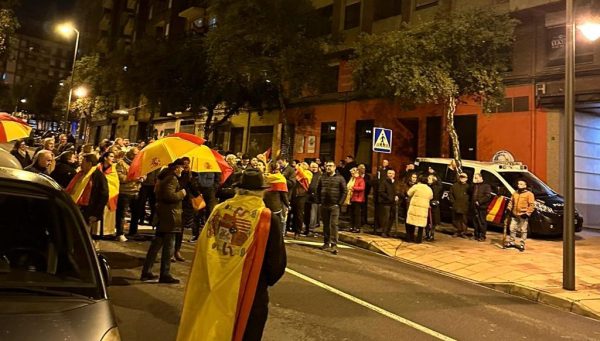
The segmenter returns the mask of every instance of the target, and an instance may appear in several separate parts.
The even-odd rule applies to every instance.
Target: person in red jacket
[[[357,168],[352,168],[350,172],[354,183],[351,188],[351,197],[350,202],[351,206],[351,232],[361,232],[361,213],[363,205],[366,199],[365,196],[365,192],[366,184],[364,179],[359,173]]]

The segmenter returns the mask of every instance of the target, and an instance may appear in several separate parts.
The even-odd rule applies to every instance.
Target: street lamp
[[[563,228],[563,288],[567,290],[575,290],[575,249],[574,236],[575,228],[574,214],[575,206],[574,171],[575,171],[574,162],[575,153],[574,148],[574,96],[575,74],[575,22],[573,16],[573,12],[574,0],[566,0],[566,31],[565,72],[565,118],[566,122],[565,155],[565,171],[564,178],[565,182]],[[585,23],[578,26],[585,37],[592,41],[600,38],[600,24],[594,23]]]
[[[86,87],[82,86],[80,86],[73,90],[74,95],[79,98],[82,98],[87,96],[89,92],[89,91]]]
[[[19,102],[23,104],[27,103],[27,99],[26,98],[22,98],[18,100],[15,106],[14,112],[13,115],[17,115]]]
[[[80,33],[75,27],[72,23],[66,22],[68,23],[63,23],[56,26],[56,31],[60,34],[67,38],[71,38],[74,32],[76,34],[75,45],[73,57],[71,77],[70,82],[70,87],[68,97],[67,106],[64,125],[65,125],[65,133],[68,129],[68,120],[73,90],[73,83],[74,77],[75,65],[79,43]]]

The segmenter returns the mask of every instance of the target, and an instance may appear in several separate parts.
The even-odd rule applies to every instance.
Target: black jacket
[[[442,196],[443,190],[443,186],[438,180],[430,185],[431,188],[433,193],[432,206],[439,206]]]
[[[177,176],[175,175],[173,171],[167,169],[159,174],[158,179],[158,183],[156,187],[156,195],[157,207],[156,211],[158,216],[158,225],[157,232],[169,233],[182,232],[182,200],[184,199],[184,195],[179,184]]]
[[[32,163],[32,159],[28,152],[25,153],[25,156],[22,156],[18,151],[13,149],[9,152],[14,156],[15,156],[23,168],[27,167]]]
[[[91,216],[95,217],[101,221],[104,214],[104,208],[108,202],[109,194],[108,183],[106,178],[102,171],[96,168],[91,177],[92,186],[91,190],[90,199],[88,205],[81,207],[82,214],[87,222]]]
[[[336,173],[330,176],[331,175],[323,174],[320,178],[317,187],[317,203],[327,206],[334,205],[339,205],[341,206],[344,202],[347,190],[345,181],[343,177]]]
[[[281,172],[284,177],[286,178],[286,182],[288,190],[288,197],[291,196],[292,191],[293,192],[297,182],[296,179],[296,172],[294,168],[290,165],[288,164]]]
[[[474,207],[482,210],[486,210],[488,206],[492,199],[491,188],[489,184],[483,183],[477,183],[473,185],[471,191],[472,195],[472,199],[471,201]]]
[[[307,202],[312,203],[317,203],[317,197],[316,199],[317,193],[317,189],[319,181],[322,175],[322,173],[318,172],[317,173],[313,173],[313,177],[309,186],[308,194],[309,196]]]
[[[76,174],[77,173],[75,165],[65,162],[58,160],[55,168],[50,175],[61,187],[66,188],[67,186]]]
[[[196,197],[200,194],[198,186],[197,179],[198,173],[192,172],[188,172],[184,171],[178,179],[179,184],[181,188],[186,190],[186,195],[182,202],[182,209],[194,209],[191,201],[192,197]]]
[[[469,203],[470,199],[469,184],[464,184],[457,182],[451,186],[449,194],[449,199],[452,206],[453,212],[461,214],[465,214],[469,213]]]
[[[398,194],[396,190],[396,184],[392,182],[389,178],[387,178],[379,182],[378,193],[378,203],[384,205],[393,205],[395,202],[395,196]]]
[[[248,341],[257,341],[261,340],[268,313],[268,306],[269,300],[268,287],[274,285],[284,274],[287,263],[287,258],[286,251],[281,230],[282,230],[281,221],[278,216],[271,214],[271,221],[265,254],[257,287],[255,296],[249,317],[244,335],[243,340]]]

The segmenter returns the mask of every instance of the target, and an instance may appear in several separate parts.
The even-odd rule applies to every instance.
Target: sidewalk
[[[359,247],[382,253],[408,263],[434,270],[444,274],[486,286],[504,292],[547,304],[582,315],[600,319],[600,233],[588,231],[576,234],[576,291],[562,290],[562,240],[546,240],[528,239],[526,251],[522,253],[515,249],[501,249],[502,233],[488,232],[487,242],[477,242],[473,240],[452,237],[438,231],[435,236],[435,241],[418,244],[411,244],[395,238],[384,238],[374,235],[363,233],[340,232],[340,240]],[[404,236],[404,227],[400,226],[398,233]]]

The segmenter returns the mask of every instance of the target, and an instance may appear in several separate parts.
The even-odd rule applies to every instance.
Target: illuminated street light
[[[89,92],[89,91],[86,87],[82,86],[80,86],[73,90],[74,95],[79,98],[82,98],[87,96]]]
[[[27,103],[27,99],[26,98],[22,98],[21,100],[20,98],[20,102],[24,104],[25,103]]]
[[[600,38],[600,23],[591,22],[587,22],[577,26],[579,29],[586,38],[586,39],[590,41],[594,41]]]
[[[70,82],[70,86],[64,123],[65,131],[68,130],[69,123],[68,120],[73,90],[73,83],[75,68],[75,64],[79,45],[80,33],[72,23],[66,22],[56,26],[56,31],[67,38],[71,38],[74,32],[76,35],[75,44],[73,57],[71,77]]]

